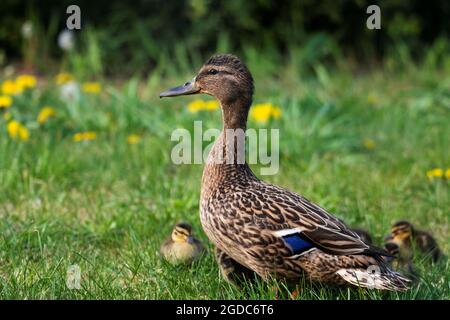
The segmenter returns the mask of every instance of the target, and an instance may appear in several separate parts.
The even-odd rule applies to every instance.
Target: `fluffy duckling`
[[[399,221],[392,226],[391,231],[392,240],[389,241],[398,245],[400,255],[406,257],[411,257],[412,259],[414,249],[416,249],[425,256],[431,259],[433,263],[437,262],[442,255],[442,254],[435,239],[427,232],[415,229],[411,223],[407,221]]]
[[[179,223],[174,226],[171,236],[161,245],[160,252],[164,259],[173,264],[189,264],[201,255],[205,251],[204,247],[201,242],[192,236],[192,228],[189,224],[185,223]]]
[[[384,237],[385,242],[384,247],[387,252],[393,256],[390,258],[386,258],[386,262],[390,264],[394,270],[402,270],[408,274],[408,276],[416,276],[415,268],[412,259],[412,250],[403,250],[406,248],[403,246],[401,251],[400,249],[399,243],[395,241],[391,234],[389,234]]]

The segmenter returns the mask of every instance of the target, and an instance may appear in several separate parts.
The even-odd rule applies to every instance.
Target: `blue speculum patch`
[[[292,250],[294,254],[299,254],[314,247],[314,245],[310,243],[310,242],[303,239],[300,235],[300,233],[295,233],[297,234],[293,234],[282,237],[285,242]]]

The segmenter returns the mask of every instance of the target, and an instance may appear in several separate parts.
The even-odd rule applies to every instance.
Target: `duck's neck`
[[[252,102],[251,98],[243,98],[231,102],[225,103],[227,102],[221,102],[221,106],[223,119],[223,130],[229,129],[234,130],[242,129],[244,131],[246,130],[248,114]]]
[[[216,165],[222,160],[220,157],[220,152],[222,152],[223,160],[225,160],[225,164],[235,166],[239,169],[241,165],[245,165],[245,134],[248,114],[251,103],[251,98],[247,98],[243,96],[241,98],[230,102],[221,102],[221,106],[223,121],[223,128],[220,137],[216,142],[214,146],[215,151],[219,151],[213,154]]]
[[[204,169],[203,178],[203,187],[217,185],[229,180],[237,179],[242,182],[248,178],[254,178],[254,175],[247,164],[245,158],[245,134],[247,122],[248,112],[251,103],[251,99],[239,99],[241,100],[225,104],[221,102],[223,118],[223,129],[213,146],[210,152]]]

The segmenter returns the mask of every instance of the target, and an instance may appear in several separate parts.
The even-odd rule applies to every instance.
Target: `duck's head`
[[[185,242],[189,243],[193,243],[192,231],[192,227],[188,224],[183,222],[184,223],[179,223],[175,225],[172,232],[171,237],[174,242],[181,243]]]
[[[252,99],[254,88],[252,76],[245,64],[236,56],[229,54],[219,54],[211,57],[200,69],[197,75],[191,80],[182,85],[160,93],[160,98],[204,93],[213,96],[219,100],[224,111],[224,114],[229,114],[233,112],[242,114],[246,118]],[[224,110],[227,108],[231,110]]]
[[[226,103],[232,102],[243,97],[250,98],[253,94],[253,79],[246,65],[236,56],[229,54],[219,54],[211,57],[200,69],[197,75],[191,80],[180,86],[168,90],[161,93],[159,97],[170,97],[203,93],[216,97],[220,101]]]
[[[414,229],[411,223],[407,221],[398,221],[392,226],[391,230],[392,240],[397,243],[400,244],[404,242],[409,241],[412,236],[413,236],[414,230]]]

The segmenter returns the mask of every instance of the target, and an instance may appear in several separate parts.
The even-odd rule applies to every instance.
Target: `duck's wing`
[[[327,212],[322,208],[299,195],[276,186],[264,183],[260,183],[259,188],[251,188],[249,192],[254,194],[247,196],[251,201],[255,214],[254,215],[255,222],[263,228],[284,239],[291,239],[295,235],[303,240],[309,241],[326,253],[338,255],[351,255],[364,253],[374,255],[388,255],[384,250],[376,248],[365,243],[356,233],[351,230],[341,221]]]

